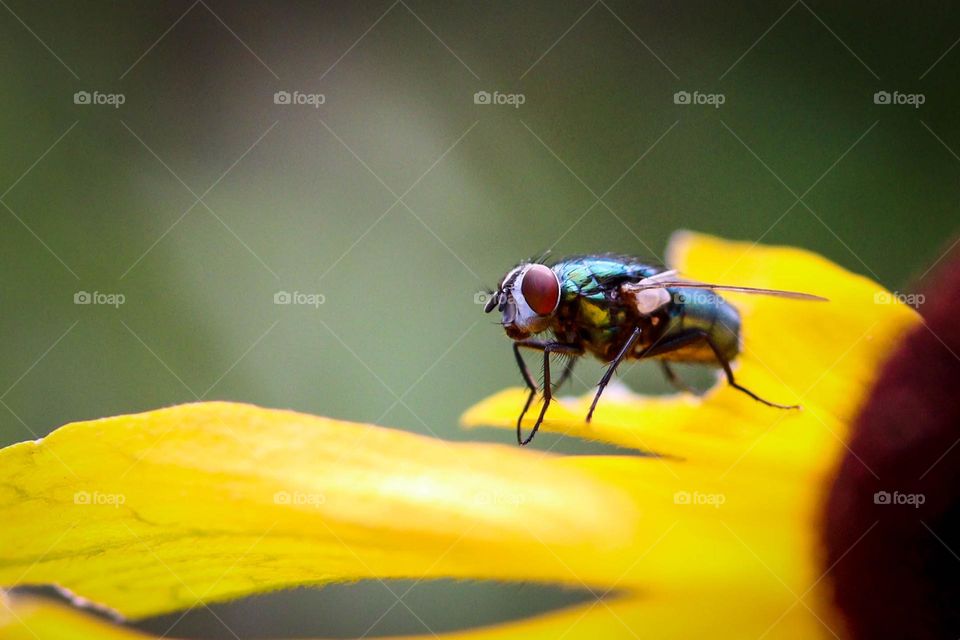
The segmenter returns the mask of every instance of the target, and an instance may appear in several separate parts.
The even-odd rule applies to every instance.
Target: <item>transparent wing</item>
[[[671,288],[698,288],[722,291],[728,291],[748,294],[772,296],[797,300],[825,302],[830,300],[821,296],[807,293],[761,288],[714,284],[676,278],[676,271],[659,274],[631,286],[632,291],[638,291]],[[672,279],[660,279],[668,274]]]

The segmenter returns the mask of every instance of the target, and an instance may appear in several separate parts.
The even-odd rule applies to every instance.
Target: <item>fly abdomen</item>
[[[734,360],[740,353],[740,317],[738,311],[714,292],[705,289],[685,288],[670,289],[672,299],[668,306],[668,324],[660,340],[663,341],[692,332],[702,332],[709,337],[723,358],[728,361]],[[716,354],[705,340],[699,340],[677,350],[661,355],[663,359],[680,361],[717,362]]]

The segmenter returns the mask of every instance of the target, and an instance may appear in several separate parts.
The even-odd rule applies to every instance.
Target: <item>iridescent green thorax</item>
[[[663,271],[663,268],[641,263],[630,257],[610,255],[601,255],[597,256],[573,256],[551,266],[560,281],[562,290],[561,299],[569,301],[579,296],[601,301],[611,289],[625,282],[635,282]]]
[[[660,272],[664,268],[641,263],[634,258],[612,255],[575,256],[556,263],[551,267],[561,283],[561,298],[553,330],[558,339],[581,344],[588,350],[604,360],[608,360],[636,323],[636,313],[627,302],[619,298],[619,285],[630,282],[636,282]]]

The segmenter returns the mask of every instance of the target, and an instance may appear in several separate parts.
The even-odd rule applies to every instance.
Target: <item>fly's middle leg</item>
[[[641,329],[637,326],[633,331],[620,351],[611,363],[600,380],[597,391],[592,402],[586,418],[586,422],[590,422],[597,404],[604,390],[621,362],[633,349],[640,337],[641,333]]]
[[[676,390],[692,394],[697,395],[696,391],[684,382],[668,362],[661,360],[660,365],[666,379]]]

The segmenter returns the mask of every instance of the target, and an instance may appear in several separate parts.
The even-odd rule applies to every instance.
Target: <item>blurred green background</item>
[[[0,242],[3,354],[0,364],[0,445],[38,437],[67,422],[203,399],[237,400],[386,425],[447,438],[512,442],[509,432],[459,430],[458,415],[472,403],[519,380],[506,338],[474,298],[519,260],[552,247],[554,254],[616,250],[659,260],[671,231],[680,228],[809,248],[898,291],[910,291],[947,249],[960,225],[960,122],[957,118],[960,8],[947,3],[699,2],[372,2],[368,3],[166,2],[4,2],[0,14],[0,132]],[[378,582],[275,596],[151,622],[148,628],[184,637],[351,636],[438,631],[519,616],[586,596],[532,586],[392,583],[404,606]],[[635,389],[664,390],[658,372],[640,365],[624,373]],[[597,451],[598,447],[543,435],[534,446],[566,452]],[[523,95],[523,105],[474,104],[477,91]],[[273,303],[280,291],[323,295],[320,306]],[[123,294],[123,305],[75,304],[76,293]],[[877,91],[923,96],[923,105],[875,104]],[[675,103],[679,91],[723,95],[723,105]],[[75,92],[123,95],[123,105],[75,103]],[[275,104],[275,92],[284,92],[323,96],[323,104]],[[586,365],[573,389],[583,392],[600,371]]]

